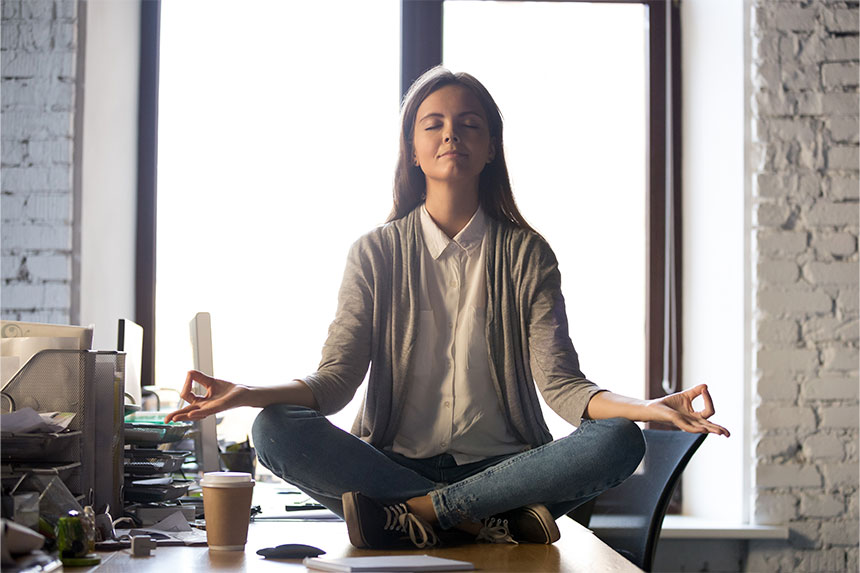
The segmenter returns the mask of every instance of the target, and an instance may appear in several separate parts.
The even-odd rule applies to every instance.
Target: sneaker
[[[561,537],[556,523],[546,507],[541,504],[534,504],[509,511],[486,519],[481,522],[483,526],[477,540],[489,541],[495,543],[513,543],[522,542],[529,543],[552,544]]]
[[[342,497],[344,516],[348,530],[350,542],[357,548],[369,548],[373,549],[392,548],[413,545],[418,548],[432,547],[438,544],[438,538],[432,526],[418,516],[410,512],[405,503],[383,505],[358,492],[346,492]]]

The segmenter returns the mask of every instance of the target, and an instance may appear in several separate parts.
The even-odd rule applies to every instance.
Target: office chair
[[[653,561],[665,514],[680,476],[692,456],[706,438],[706,434],[693,434],[681,431],[645,430],[646,451],[642,464],[632,476],[620,484],[570,512],[568,516],[594,531],[595,535],[644,571],[651,571]]]

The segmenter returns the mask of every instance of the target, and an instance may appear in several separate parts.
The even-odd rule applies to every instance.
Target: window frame
[[[646,250],[646,359],[645,363],[646,399],[657,398],[682,388],[681,371],[682,350],[681,345],[681,260],[681,114],[680,5],[678,0],[596,0],[603,3],[644,4],[648,11],[648,89],[646,123],[647,151],[646,164]],[[425,71],[443,62],[443,5],[446,0],[401,0],[401,97],[405,94],[412,82]],[[551,0],[562,2],[582,2],[587,0]]]

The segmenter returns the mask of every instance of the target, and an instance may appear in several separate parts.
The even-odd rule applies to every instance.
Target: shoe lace
[[[411,541],[417,548],[432,547],[438,544],[438,538],[432,526],[420,517],[408,511],[408,509],[403,503],[390,506],[385,506],[386,522],[383,529],[399,531],[408,535]]]
[[[482,525],[476,539],[478,541],[487,541],[491,543],[507,543],[518,544],[513,538],[510,533],[507,519],[502,519],[491,517],[481,521]]]

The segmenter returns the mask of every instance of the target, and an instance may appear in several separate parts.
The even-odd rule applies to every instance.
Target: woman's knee
[[[631,475],[636,469],[645,455],[646,445],[643,434],[639,426],[635,422],[622,418],[615,418],[605,421],[612,426],[613,432],[613,439],[618,445],[617,451],[622,455],[620,461]]]
[[[278,438],[292,433],[295,423],[301,420],[319,416],[319,413],[314,410],[304,407],[285,404],[278,404],[265,407],[257,416],[252,425],[252,434],[255,447],[259,455],[265,453],[269,446],[276,443]]]

